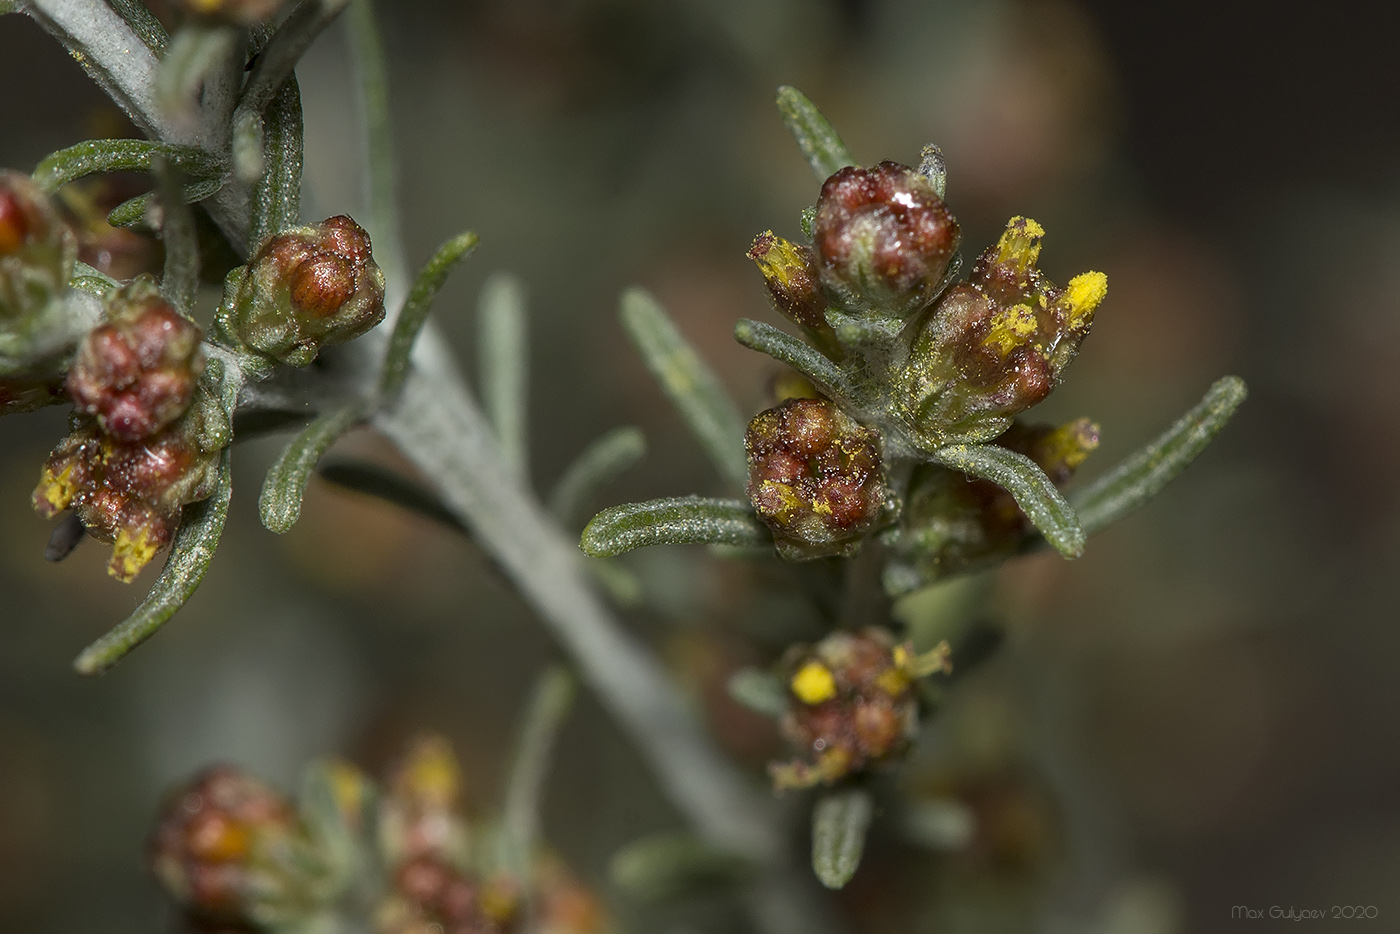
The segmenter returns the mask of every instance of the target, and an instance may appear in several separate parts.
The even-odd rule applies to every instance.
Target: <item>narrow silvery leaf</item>
[[[529,891],[534,853],[538,843],[541,799],[555,737],[572,704],[575,680],[563,667],[556,665],[545,671],[536,683],[521,726],[508,777],[502,817],[500,866]]]
[[[921,151],[921,159],[918,170],[931,184],[940,198],[945,198],[947,178],[946,162],[940,148],[933,144],[928,144]]]
[[[1200,403],[1188,412],[1163,434],[1075,495],[1072,501],[1086,532],[1093,533],[1115,522],[1143,505],[1157,494],[1189,465],[1211,442],[1230,420],[1247,396],[1247,387],[1242,379],[1228,375],[1213,384]]]
[[[388,344],[380,382],[380,395],[386,400],[392,400],[398,393],[407,374],[414,344],[426,321],[434,299],[453,268],[474,250],[480,240],[475,233],[465,232],[445,242],[421,270],[397,320]]]
[[[383,49],[372,0],[352,0],[346,17],[364,149],[364,183],[370,210],[366,227],[375,243],[376,261],[387,277],[391,307],[395,304],[394,297],[406,275],[396,192],[396,169],[393,146],[393,132],[389,110],[389,95]]]
[[[226,169],[225,164],[219,159],[195,147],[133,139],[106,139],[84,141],[51,154],[40,162],[33,173],[34,181],[46,191],[53,192],[63,185],[91,174],[125,171],[151,171],[154,158],[163,157],[173,166],[188,176],[205,179],[220,176]]]
[[[114,227],[129,227],[146,222],[158,200],[155,192],[148,192],[130,199],[118,205],[109,212],[107,218],[108,224]],[[223,178],[212,178],[191,182],[183,186],[183,198],[186,203],[195,203],[218,193],[223,184]]]
[[[783,85],[778,91],[777,104],[784,123],[792,134],[819,180],[824,180],[841,168],[857,164],[833,128],[808,98],[795,88]]]
[[[492,425],[506,463],[512,474],[523,481],[528,476],[528,365],[527,324],[524,289],[518,278],[506,273],[494,273],[483,285],[478,308],[478,348],[483,407]]]
[[[590,444],[566,470],[549,495],[548,502],[551,512],[564,523],[571,524],[578,517],[589,501],[624,472],[640,461],[646,453],[646,441],[641,429],[628,426],[611,430]]]
[[[914,800],[906,804],[901,825],[902,835],[908,842],[939,852],[955,852],[964,848],[970,843],[977,829],[976,814],[968,805],[956,799]]]
[[[327,482],[351,491],[373,496],[432,520],[463,534],[470,533],[435,493],[422,485],[378,465],[361,461],[338,461],[321,465],[316,473]]]
[[[745,423],[737,407],[713,372],[683,337],[665,311],[650,294],[639,288],[630,288],[623,293],[621,301],[621,321],[648,368],[676,407],[717,470],[732,487],[742,490],[747,482],[747,461],[743,445]]]
[[[582,551],[593,557],[612,557],[640,547],[662,544],[720,544],[750,546],[771,544],[771,533],[755,516],[747,502],[691,496],[661,499],[612,507],[597,514],[584,530],[581,540]]]
[[[691,833],[671,832],[651,835],[632,842],[619,850],[610,861],[609,876],[614,885],[633,898],[645,902],[655,902],[678,898],[744,882],[754,874],[755,867],[751,861],[740,855],[718,847]]]
[[[741,319],[735,326],[735,339],[744,346],[765,354],[797,371],[832,399],[846,408],[854,410],[858,408],[853,401],[854,392],[846,377],[835,364],[804,342],[771,325],[748,319]]]
[[[279,534],[287,532],[298,519],[309,478],[317,463],[334,442],[365,417],[368,408],[360,403],[353,403],[320,415],[288,443],[277,460],[267,472],[259,499],[260,516],[264,527]]]
[[[199,282],[200,259],[193,212],[184,200],[178,170],[170,166],[162,156],[156,155],[151,167],[157,181],[157,188],[162,210],[161,237],[165,255],[161,285],[162,293],[186,316],[192,313]]]
[[[107,0],[111,6],[150,50],[158,56],[163,54],[169,42],[169,36],[160,22],[150,11],[143,0]]]
[[[264,172],[253,191],[253,220],[249,243],[252,250],[267,237],[300,223],[300,196],[302,169],[302,146],[303,128],[301,102],[296,78],[292,76],[284,81],[264,115]]]
[[[73,664],[81,674],[96,674],[107,670],[153,634],[172,617],[197,589],[212,560],[225,523],[231,492],[229,451],[225,449],[221,456],[218,484],[212,497],[185,507],[181,523],[165,565],[150,592],[134,613],[83,651]]]
[[[812,814],[812,864],[819,881],[829,889],[840,889],[853,877],[860,863],[867,831],[873,817],[874,807],[871,796],[863,788],[828,793],[818,800]]]
[[[200,88],[238,51],[241,37],[239,30],[232,26],[188,24],[174,36],[161,60],[155,87],[156,100],[164,113],[180,122],[191,122],[197,117]]]
[[[1075,512],[1039,466],[1025,456],[994,444],[954,444],[937,449],[934,453],[939,463],[967,474],[996,483],[1011,493],[1017,504],[1036,528],[1057,551],[1067,558],[1078,558],[1084,550],[1085,533]]]
[[[237,110],[242,113],[262,113],[314,40],[339,14],[348,0],[312,0],[300,4],[280,23],[272,36],[259,52],[252,70],[244,86]]]
[[[735,672],[727,681],[727,690],[731,698],[745,707],[755,712],[774,717],[780,716],[787,710],[789,702],[788,694],[781,680],[771,672],[755,668],[742,668]]]

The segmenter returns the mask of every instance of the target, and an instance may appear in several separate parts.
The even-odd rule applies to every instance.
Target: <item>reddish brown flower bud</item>
[[[1107,280],[1103,273],[1091,272],[1074,277],[1066,288],[1056,287],[1035,267],[1044,230],[1031,219],[1014,217],[997,244],[981,254],[968,281],[947,291],[919,325],[904,376],[904,420],[923,441],[935,445],[958,440],[989,440],[1008,428],[1014,416],[1043,400],[1058,382],[1090,326],[1094,310],[1106,294]]]
[[[21,336],[66,288],[76,256],[76,241],[61,220],[52,202],[28,176],[11,170],[0,170],[0,357],[8,350],[3,344],[8,335]]]
[[[461,778],[457,760],[447,739],[431,734],[417,738],[410,746],[404,758],[389,780],[387,792],[381,805],[381,836],[391,864],[423,856],[432,856],[450,860],[463,851],[467,843],[467,824],[460,814]]]
[[[179,0],[180,4],[188,13],[221,22],[244,26],[250,26],[271,20],[287,0]]]
[[[384,276],[372,259],[370,237],[350,218],[344,215],[331,218],[314,227],[291,228],[262,242],[249,264],[230,274],[217,322],[222,331],[249,347],[282,362],[299,367],[309,364],[322,346],[347,341],[362,334],[384,319]]]
[[[916,471],[887,574],[886,588],[901,593],[951,573],[1014,556],[1020,549],[1033,527],[1008,491],[998,485],[937,466],[927,464]],[[1025,455],[1039,465],[1057,486],[1063,486],[1099,443],[1098,426],[1085,417],[1059,426],[1013,424],[995,443]]]
[[[948,669],[948,647],[945,642],[929,653],[915,656],[909,644],[896,644],[888,630],[871,627],[858,633],[836,632],[815,646],[795,647],[784,661],[791,701],[780,725],[786,738],[812,760],[770,764],[769,771],[778,791],[832,782],[847,775],[898,758],[917,728],[918,709],[914,686],[918,678]]]
[[[81,420],[50,455],[32,499],[36,510],[48,518],[71,508],[95,538],[114,545],[108,573],[127,583],[161,550],[170,544],[179,524],[183,505],[211,496],[216,484],[219,454],[218,438],[226,443],[227,426],[209,424],[223,416],[214,401],[194,405],[181,420],[153,436],[137,441],[121,441],[103,433],[93,421]]]
[[[519,910],[519,901],[513,889],[508,893],[498,880],[481,881],[465,873],[442,857],[421,855],[398,865],[393,876],[393,890],[378,909],[375,927],[377,934],[497,934],[513,929]]]
[[[105,432],[120,441],[132,441],[147,437],[170,424],[188,408],[205,363],[198,326],[178,313],[161,295],[153,280],[141,278],[118,290],[108,302],[108,322],[92,330],[80,346],[66,384],[78,411],[95,416]]]
[[[959,241],[958,225],[928,179],[907,166],[887,161],[870,168],[849,167],[841,169],[825,181],[817,206],[813,233],[821,284],[835,303],[855,314],[874,313],[904,318],[927,306],[936,296]]]
[[[819,286],[815,256],[810,248],[792,243],[767,231],[756,238],[747,256],[757,264],[763,275],[774,305],[779,312],[793,321],[811,330],[831,330],[824,315],[828,304]]]
[[[773,530],[780,553],[789,558],[798,559],[854,552],[860,537],[874,528],[884,508],[885,490],[876,433],[857,424],[827,399],[795,398],[759,414],[750,423],[746,436],[750,475],[749,497],[759,517]]]
[[[233,767],[221,766],[210,768],[170,795],[160,815],[150,846],[151,868],[166,891],[198,918],[233,923],[264,923],[286,916],[296,897],[295,860],[302,858],[299,823],[291,804],[274,789]]]

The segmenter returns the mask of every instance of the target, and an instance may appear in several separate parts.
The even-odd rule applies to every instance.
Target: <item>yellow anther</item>
[[[124,582],[130,583],[143,567],[152,560],[159,548],[150,540],[150,535],[148,529],[142,529],[134,536],[124,529],[118,532],[114,541],[111,561],[108,569],[111,576]]]
[[[1021,304],[1000,310],[993,319],[989,330],[983,341],[983,345],[994,349],[1003,357],[1026,342],[1037,331],[1039,323],[1034,311],[1027,305]]]
[[[748,255],[756,262],[766,279],[775,280],[785,289],[794,289],[793,277],[799,273],[805,277],[808,273],[806,261],[796,245],[776,235],[770,229],[756,239]]]
[[[911,681],[909,673],[895,659],[897,667],[890,668],[880,674],[876,679],[876,685],[887,694],[897,697],[907,689]]]
[[[460,793],[460,774],[457,761],[448,742],[440,736],[428,736],[416,743],[410,754],[403,773],[402,788],[407,795],[429,807],[445,808],[451,806]]]
[[[1036,446],[1044,452],[1044,460],[1051,464],[1062,464],[1071,470],[1077,469],[1099,444],[1099,426],[1087,419],[1079,419],[1060,426],[1055,429]]]
[[[1040,251],[1041,240],[1045,235],[1045,229],[1037,222],[1028,218],[1017,216],[1010,219],[998,242],[997,264],[1008,264],[1024,269],[1035,265]]]
[[[807,662],[791,679],[790,686],[795,696],[805,704],[815,705],[835,697],[837,688],[832,671],[816,660]]]
[[[1065,294],[1065,299],[1069,306],[1069,322],[1071,327],[1077,327],[1086,321],[1107,295],[1107,277],[1103,272],[1089,271],[1073,277],[1068,283]]]
[[[76,486],[72,479],[73,466],[70,464],[57,474],[45,467],[37,493],[47,507],[40,510],[50,516],[69,507],[77,491]]]

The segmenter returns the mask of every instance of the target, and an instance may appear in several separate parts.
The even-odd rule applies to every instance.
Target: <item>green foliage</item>
[[[863,852],[866,834],[874,815],[874,803],[868,791],[859,788],[827,793],[820,797],[812,812],[812,864],[814,872],[823,885],[831,889],[839,889],[845,886],[856,873]]]
[[[321,457],[342,435],[364,419],[367,413],[367,405],[351,404],[323,413],[288,443],[273,466],[267,472],[259,499],[259,511],[263,525],[271,531],[282,534],[290,530],[299,517],[302,503],[310,476]]]
[[[592,557],[612,557],[640,547],[661,544],[717,544],[743,547],[764,544],[772,541],[769,532],[754,516],[750,507],[742,501],[689,496],[662,499],[613,507],[597,514],[584,530],[581,540],[582,549]]]
[[[434,299],[451,271],[476,248],[480,240],[474,232],[465,232],[446,241],[421,270],[397,319],[387,347],[379,385],[380,396],[386,400],[393,400],[399,393],[409,370],[412,349],[426,321]]]

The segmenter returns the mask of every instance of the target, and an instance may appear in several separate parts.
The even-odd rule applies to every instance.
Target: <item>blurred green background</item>
[[[1108,273],[1111,293],[1066,385],[1043,406],[1046,419],[1093,415],[1105,439],[1086,477],[1155,435],[1225,372],[1245,376],[1252,396],[1223,437],[1156,503],[1095,539],[1077,563],[1039,554],[998,571],[993,603],[1009,634],[1001,653],[962,685],[903,777],[915,792],[960,796],[996,835],[960,853],[932,856],[884,834],[837,903],[856,931],[1081,931],[1134,934],[1236,930],[1231,907],[1376,905],[1369,930],[1395,929],[1400,910],[1400,641],[1395,592],[1400,576],[1400,378],[1400,121],[1395,120],[1397,7],[1376,3],[1115,3],[1110,0],[651,0],[382,1],[410,263],[465,226],[484,244],[448,285],[435,314],[472,372],[475,292],[491,270],[514,271],[529,288],[533,361],[531,474],[543,490],[597,433],[623,423],[644,427],[652,453],[598,504],[717,488],[718,483],[629,348],[614,316],[618,290],[634,282],[653,290],[751,413],[763,407],[771,363],[731,341],[734,318],[774,318],[745,249],[766,228],[792,238],[818,187],[772,108],[777,84],[798,85],[828,114],[858,159],[914,161],[926,141],[942,145],[968,256],[990,241],[1010,214],[1030,214],[1049,230],[1041,264],[1057,282],[1090,267]],[[170,923],[141,856],[161,790],[209,760],[231,760],[289,788],[309,758],[337,751],[377,771],[420,729],[443,730],[462,756],[473,810],[493,809],[519,708],[552,647],[535,620],[468,541],[390,508],[314,483],[300,524],[281,539],[259,527],[254,494],[281,438],[239,447],[231,523],[207,583],[168,628],[106,677],[85,681],[68,668],[74,654],[134,606],[155,572],[128,588],[105,577],[103,548],[90,542],[59,566],[41,559],[50,528],[29,509],[29,493],[65,419],[57,408],[0,423],[0,931],[148,932]],[[659,549],[632,556],[646,596],[625,618],[696,690],[727,748],[755,774],[778,747],[772,726],[725,703],[720,685],[736,664],[771,661],[786,634],[808,634],[791,602],[756,574],[693,550]],[[625,739],[586,696],[565,729],[547,799],[545,834],[636,930],[689,931],[724,915],[636,910],[606,888],[606,858],[638,834],[679,824]],[[121,120],[62,50],[23,17],[0,17],[0,164],[27,170],[46,153],[90,136],[125,133]],[[333,27],[298,68],[306,111],[306,217],[363,212],[344,32]],[[385,442],[361,433],[335,450],[393,460]]]

